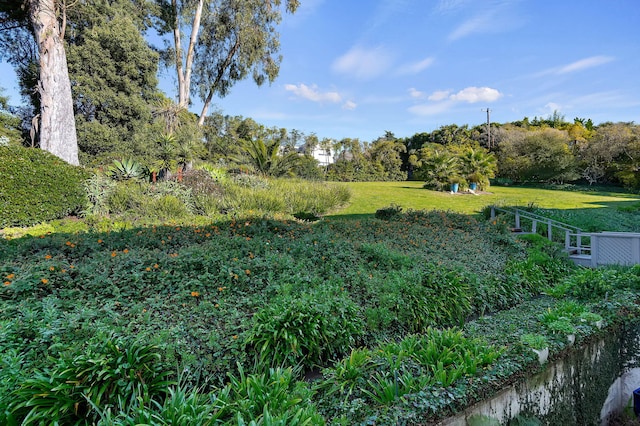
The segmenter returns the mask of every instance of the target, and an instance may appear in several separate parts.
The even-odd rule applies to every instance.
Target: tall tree
[[[234,83],[245,78],[251,73],[256,84],[261,85],[266,80],[273,81],[278,74],[281,57],[276,56],[279,50],[279,36],[274,27],[281,21],[281,0],[157,0],[160,7],[160,24],[158,29],[161,34],[172,34],[173,54],[178,86],[178,105],[185,107],[189,106],[192,94],[197,92],[204,104],[199,119],[199,125],[203,123],[214,95],[225,97]],[[297,9],[300,0],[286,0],[286,11],[292,13]],[[183,42],[184,33],[189,33],[188,42]]]
[[[78,1],[69,13],[70,21],[67,32],[69,70],[73,94],[79,145],[84,164],[87,154],[95,162],[104,164],[114,158],[128,157],[133,154],[133,137],[152,122],[152,105],[159,103],[157,85],[158,54],[150,48],[140,32],[144,30],[143,16],[146,11],[137,9],[131,0],[95,0],[91,1]]]
[[[64,31],[66,23],[66,6],[55,0],[12,0],[3,2],[0,6],[0,21],[4,29],[9,31],[21,27],[28,27],[36,42],[39,60],[38,92],[40,101],[38,133],[41,148],[48,151],[73,165],[79,165],[78,148],[71,90],[64,44]]]

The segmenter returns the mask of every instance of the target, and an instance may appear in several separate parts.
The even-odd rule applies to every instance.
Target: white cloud
[[[551,113],[552,113],[555,111],[559,111],[561,110],[561,106],[559,104],[552,102],[548,102],[544,107],[544,111]]]
[[[408,91],[410,96],[413,98],[418,99],[423,98],[425,97],[425,93],[418,90],[414,88],[410,88]]]
[[[357,106],[358,105],[354,102],[350,100],[348,101],[346,101],[342,106],[343,109],[346,110],[354,110]]]
[[[503,96],[498,90],[487,87],[468,87],[461,90],[456,93],[452,93],[447,90],[435,91],[426,98],[432,102],[412,106],[408,110],[415,115],[424,116],[440,114],[453,108],[456,104],[461,103],[491,102],[496,100]],[[423,93],[414,89],[410,89],[410,93]]]
[[[342,101],[342,96],[337,92],[332,91],[324,92],[319,92],[317,85],[308,86],[304,84],[295,85],[291,84],[285,84],[284,89],[291,92],[298,97],[316,102],[325,102],[338,103]]]
[[[356,46],[351,49],[346,53],[335,60],[332,67],[335,72],[344,74],[348,74],[360,79],[370,79],[382,74],[389,68],[391,61],[391,55],[388,51],[381,47],[366,49]]]
[[[587,58],[569,64],[562,67],[555,72],[558,74],[563,74],[580,71],[586,69],[598,66],[605,64],[614,60],[614,57],[604,56],[595,56]]]
[[[398,74],[402,75],[413,74],[417,74],[421,72],[431,66],[434,62],[434,58],[428,57],[421,61],[404,65],[398,69]]]
[[[470,103],[483,102],[491,102],[496,100],[503,96],[498,90],[492,88],[486,87],[469,87],[462,90],[457,93],[450,96],[451,100]]]
[[[432,101],[441,101],[446,99],[449,97],[450,93],[449,91],[436,91],[429,95],[428,99]]]

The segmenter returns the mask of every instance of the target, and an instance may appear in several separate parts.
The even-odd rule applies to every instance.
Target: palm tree
[[[461,171],[464,177],[470,182],[477,183],[480,189],[483,189],[489,186],[489,179],[495,176],[497,169],[497,165],[496,158],[486,150],[481,148],[476,148],[476,149],[469,147],[460,156]]]
[[[278,140],[274,140],[265,142],[260,138],[255,140],[241,140],[241,145],[242,151],[241,155],[232,157],[234,162],[251,166],[258,172],[264,175],[275,176],[282,176],[290,172],[295,165],[298,159],[297,154],[291,153],[280,155],[280,144]]]
[[[153,162],[153,168],[158,170],[160,177],[169,178],[170,172],[176,168],[177,166],[176,156],[177,146],[176,140],[174,135],[165,133],[157,140],[156,149],[156,158]]]
[[[421,164],[420,169],[416,172],[416,176],[425,180],[425,187],[433,188],[440,191],[448,189],[449,184],[455,179],[459,177],[459,168],[458,159],[448,151],[440,151],[436,149],[429,152],[423,152],[424,157],[420,162]]]

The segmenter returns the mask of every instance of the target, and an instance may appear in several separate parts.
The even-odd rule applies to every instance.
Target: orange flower
[[[236,340],[238,339],[238,335],[236,335],[232,336],[233,339]]]
[[[225,287],[218,287],[218,291],[222,292],[223,291],[227,288]]]
[[[153,265],[154,270],[155,269],[158,269],[159,267],[159,266],[157,263]]]
[[[16,274],[12,273],[8,275],[7,275],[6,279],[10,280],[14,278],[16,276],[14,275]]]
[[[76,267],[73,265],[69,265],[70,270],[71,269],[74,269]]]
[[[126,254],[130,251],[128,249],[124,249],[123,252],[124,253]]]
[[[217,308],[219,307],[219,304],[216,303],[214,307]]]
[[[104,241],[102,239],[98,239],[97,243],[98,241],[98,244],[100,244]]]
[[[65,245],[70,246],[73,244],[69,241],[68,240],[65,244]]]
[[[192,291],[191,294],[191,296],[196,298],[200,296],[200,293],[196,291]]]
[[[46,285],[49,282],[48,279],[44,278],[40,280],[42,281],[41,282]]]
[[[245,271],[246,275],[250,275],[251,273],[252,272],[248,269],[246,270]]]
[[[116,251],[112,251],[111,256],[111,257],[115,257],[117,256],[117,252]]]
[[[49,267],[50,272],[51,271],[54,271],[56,269],[54,268],[56,267],[53,266]]]
[[[12,283],[10,281],[4,281],[4,286],[8,286]]]
[[[148,272],[152,270],[151,269],[150,267],[146,267],[148,268],[144,268],[146,269],[144,270]]]
[[[49,260],[50,259],[53,257],[49,254],[47,254],[46,256],[45,254],[45,259]]]

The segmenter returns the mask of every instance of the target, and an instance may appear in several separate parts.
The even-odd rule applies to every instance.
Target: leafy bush
[[[115,185],[107,197],[108,211],[109,214],[123,214],[135,211],[139,211],[146,201],[145,184],[144,184],[130,180],[128,181],[120,182]]]
[[[225,412],[232,414],[228,419],[239,425],[250,424],[279,425],[302,425],[306,424],[319,425],[325,425],[324,421],[317,411],[311,400],[312,393],[303,382],[295,382],[292,370],[276,368],[261,374],[246,375],[242,369],[239,370],[239,377],[230,376],[230,382],[227,387],[228,401]]]
[[[243,173],[234,175],[232,179],[234,183],[241,187],[257,189],[266,189],[269,187],[269,183],[267,179],[261,176],[252,174],[245,174]]]
[[[287,296],[274,300],[254,315],[253,323],[246,336],[246,344],[256,352],[256,364],[270,366],[301,366],[310,367],[346,353],[362,331],[362,325],[358,315],[358,308],[341,290],[336,288],[318,290],[304,293],[299,296]]]
[[[198,166],[197,169],[206,171],[211,179],[219,183],[225,182],[228,178],[227,171],[223,168],[217,167],[212,165],[208,163],[205,163]]]
[[[109,196],[113,193],[117,186],[117,182],[101,174],[95,174],[83,182],[83,187],[87,196],[86,201],[85,208],[83,211],[83,215],[108,215],[110,210],[109,203]]]
[[[427,263],[410,269],[391,270],[381,282],[377,280],[367,287],[366,306],[366,315],[368,326],[373,330],[402,330],[406,332],[422,332],[435,325],[448,325],[462,323],[471,312],[471,303],[472,293],[468,281],[463,275],[432,264]]]
[[[55,156],[45,151],[38,149],[30,149],[17,146],[0,146],[0,153],[0,210],[0,228],[12,226],[28,226],[44,221],[58,219],[79,212],[85,205],[85,194],[81,183],[89,177],[89,173],[82,168],[72,166]]]
[[[182,185],[191,189],[194,203],[194,213],[207,215],[208,216],[219,212],[218,207],[225,191],[219,182],[223,180],[214,178],[209,171],[202,169],[198,170],[190,170],[184,173],[182,180]]]
[[[102,346],[90,347],[85,354],[75,356],[70,359],[64,358],[53,368],[36,373],[33,377],[24,381],[15,393],[16,398],[9,408],[14,417],[25,424],[38,424],[45,422],[69,424],[78,423],[83,419],[90,421],[98,419],[98,410],[113,406],[125,411],[139,402],[147,404],[153,400],[162,400],[170,383],[167,379],[169,375],[163,368],[158,348],[133,342],[107,340]]]
[[[543,335],[531,333],[525,333],[520,336],[520,341],[522,344],[537,350],[543,349],[549,345],[547,338]]]
[[[595,300],[603,298],[616,287],[616,284],[625,280],[616,269],[600,268],[598,269],[582,269],[571,275],[555,286],[546,290],[547,293],[556,297],[571,296],[581,300]]]
[[[391,206],[379,209],[375,212],[375,217],[379,219],[386,220],[392,219],[397,216],[401,213],[403,209],[399,206],[394,204],[389,205]]]
[[[369,408],[369,412],[383,406],[382,411],[402,400],[404,396],[425,392],[433,398],[435,389],[442,388],[452,389],[456,382],[485,374],[504,352],[503,348],[497,348],[482,339],[472,339],[465,337],[461,331],[457,328],[440,330],[429,328],[419,335],[410,335],[397,342],[383,343],[370,349],[353,350],[350,356],[323,371],[324,380],[320,383],[322,407],[326,409],[333,399],[335,405],[349,406],[350,402],[362,399]],[[348,424],[361,424],[363,419],[362,407],[352,406],[349,415],[353,415]]]

